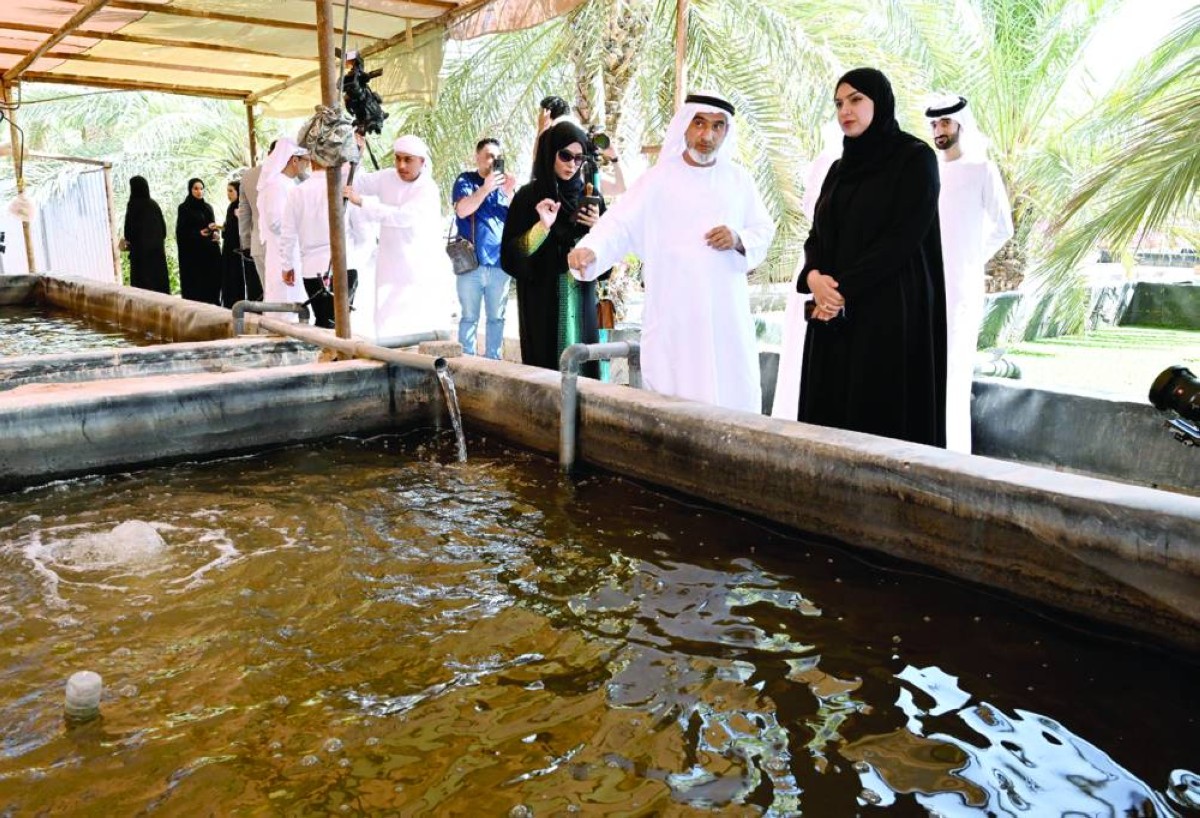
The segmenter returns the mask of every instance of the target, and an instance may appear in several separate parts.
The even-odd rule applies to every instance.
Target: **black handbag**
[[[463,275],[476,269],[479,265],[473,240],[475,229],[475,215],[471,215],[472,239],[468,240],[460,235],[451,236],[448,231],[446,251],[451,260],[454,275]],[[456,222],[452,218],[451,229]]]

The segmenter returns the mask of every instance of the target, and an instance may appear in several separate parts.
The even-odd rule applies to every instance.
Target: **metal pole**
[[[342,196],[341,163],[327,169],[326,175],[328,202],[331,260],[335,313],[335,333],[338,338],[350,338],[350,319],[344,226],[344,204]],[[322,102],[328,107],[340,110],[342,101],[338,98],[338,66],[334,48],[334,30],[332,14],[332,0],[316,0]]]
[[[119,285],[123,283],[121,269],[121,260],[119,244],[119,230],[117,224],[114,189],[112,175],[112,167],[111,163],[104,163],[103,168],[103,175],[109,220],[111,250],[113,255],[114,273],[114,282]]]
[[[246,111],[248,134],[248,140],[250,156],[250,166],[253,167],[257,165],[257,150],[256,129],[255,116],[253,108],[253,103],[247,102],[245,106]]]
[[[5,105],[5,113],[10,123],[10,138],[12,149],[12,158],[16,180],[17,195],[23,194],[25,190],[25,181],[23,175],[23,155],[25,146],[17,125],[17,114],[12,104],[13,96],[12,91],[13,85],[6,81],[2,85],[3,98]],[[30,222],[22,220],[22,231],[25,244],[29,274],[36,274],[36,262]]]
[[[687,70],[686,61],[687,39],[687,13],[689,0],[677,0],[676,30],[675,41],[676,48],[675,61],[675,108],[678,109],[683,103],[687,86]]]

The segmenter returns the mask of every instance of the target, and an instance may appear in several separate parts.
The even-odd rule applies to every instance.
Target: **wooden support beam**
[[[110,240],[114,269],[114,283],[119,285],[123,284],[121,268],[121,253],[119,243],[122,230],[118,228],[115,201],[115,196],[112,175],[112,164],[105,162],[103,166],[103,175],[110,230]]]
[[[1,84],[6,117],[9,121],[12,150],[12,159],[16,181],[16,187],[18,195],[23,195],[25,188],[25,180],[23,174],[24,158],[23,154],[25,148],[23,136],[19,129],[17,121],[17,110],[13,103],[13,85],[5,80]],[[33,274],[37,273],[36,258],[32,238],[32,231],[29,221],[22,220],[22,231],[25,244],[28,267],[28,273]]]
[[[171,38],[130,34],[122,32],[110,32],[94,29],[78,28],[68,36],[98,40],[161,47],[165,47],[224,53],[232,53],[294,60],[313,61],[313,56],[298,56],[294,54],[249,47]],[[5,22],[0,25],[0,30],[7,30],[34,33],[53,33],[56,29],[50,27],[14,22]]]
[[[232,23],[260,27],[312,32],[318,31],[318,24],[277,19],[264,16],[260,17],[234,14],[130,0],[106,0],[109,8],[153,14]],[[349,36],[376,40],[376,35],[366,32],[350,30]],[[342,29],[335,28],[335,33],[342,34]],[[99,0],[89,0],[94,3]]]
[[[29,66],[52,48],[107,4],[109,0],[89,0],[61,26],[37,47],[28,53],[2,76],[5,83],[10,83],[18,79]]]
[[[335,319],[335,335],[346,340],[351,336],[344,212],[345,204],[342,195],[341,163],[327,169],[326,173],[331,264]],[[335,55],[332,0],[315,0],[318,25],[318,48],[320,64],[321,96],[324,105],[337,110],[342,109],[338,81],[342,65]]]
[[[291,76],[290,74],[280,74],[194,65],[167,64],[160,61],[126,59],[96,56],[83,52],[74,52],[50,51],[42,55],[41,59],[55,59],[64,61],[85,62],[99,64],[137,67],[232,76],[240,76],[278,81],[285,80]],[[26,52],[22,49],[7,47],[0,47],[0,54],[22,54]]]
[[[253,167],[257,165],[257,150],[256,127],[254,109],[253,103],[246,102],[245,107],[246,111],[248,135],[248,140],[250,156],[250,166]]]
[[[132,91],[153,91],[181,95],[214,98],[245,100],[252,92],[247,89],[227,89],[202,86],[194,86],[127,80],[120,80],[46,72],[38,72],[26,71],[22,79],[28,82],[42,82],[69,85],[74,85]]]

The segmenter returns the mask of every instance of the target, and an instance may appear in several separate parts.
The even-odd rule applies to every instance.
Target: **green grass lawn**
[[[1021,343],[1007,348],[1005,356],[1021,368],[1021,381],[1027,384],[1074,392],[1114,395],[1145,402],[1151,383],[1160,372],[1169,366],[1182,364],[1200,376],[1200,332],[1134,327],[1109,327],[1082,335],[1060,337]]]

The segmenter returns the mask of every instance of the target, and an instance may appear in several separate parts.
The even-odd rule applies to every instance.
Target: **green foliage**
[[[1110,95],[1098,100],[1081,60],[1098,25],[1132,0],[814,0],[692,0],[686,21],[688,87],[712,87],[732,96],[738,108],[740,159],[753,174],[778,225],[777,237],[759,278],[788,281],[800,256],[807,226],[799,207],[805,163],[821,150],[820,127],[832,119],[832,83],[845,69],[865,64],[881,68],[894,83],[901,125],[918,135],[928,132],[921,112],[927,91],[964,93],[991,144],[1013,202],[1019,258],[1034,258],[1039,309],[1025,330],[1009,314],[1001,324],[1019,335],[1078,330],[1088,316],[1088,291],[1078,280],[1079,265],[1098,241],[1121,251],[1143,230],[1170,226],[1171,220],[1196,223],[1200,152],[1195,149],[1195,111],[1200,109],[1200,7]],[[415,131],[430,144],[438,184],[447,194],[457,173],[472,166],[474,144],[485,135],[501,139],[510,169],[527,179],[539,100],[550,93],[588,104],[591,121],[607,124],[623,158],[659,144],[673,109],[676,0],[589,0],[564,17],[527,30],[448,44],[436,104],[394,104],[384,134],[372,143],[382,157],[397,134]],[[215,211],[225,208],[221,182],[247,162],[244,108],[234,103],[129,93],[89,94],[37,86],[27,91],[22,116],[32,148],[108,159],[114,163],[118,212],[123,212],[129,175],[145,175],[171,226],[188,177],[205,178]],[[32,162],[27,174],[35,196],[51,191],[79,169]],[[295,132],[295,124],[261,122],[260,144],[269,132]],[[67,95],[66,99],[39,106],[34,98]]]
[[[81,94],[78,89],[39,84],[25,88],[20,114],[28,151],[106,160],[112,163],[116,216],[120,228],[128,198],[128,179],[136,174],[147,178],[153,198],[160,204],[167,224],[167,258],[172,287],[179,291],[174,226],[178,204],[184,200],[188,178],[197,177],[206,182],[206,197],[219,221],[223,221],[228,202],[224,184],[249,162],[244,106],[237,103],[149,93],[95,91]],[[68,187],[78,174],[95,170],[81,165],[50,161],[26,160],[25,175],[30,196],[41,201]],[[260,123],[261,130],[278,128],[281,123]],[[11,175],[11,166],[3,162],[0,175]],[[266,147],[261,131],[258,141]]]
[[[1195,223],[1200,214],[1196,193],[1200,188],[1200,151],[1197,147],[1196,123],[1200,102],[1200,4],[1184,16],[1179,27],[1155,52],[1143,60],[1082,129],[1097,147],[1097,156],[1075,184],[1050,229],[1055,245],[1041,271],[1047,282],[1069,282],[1083,259],[1099,244],[1113,248],[1126,248],[1139,233],[1164,227],[1174,217]]]

